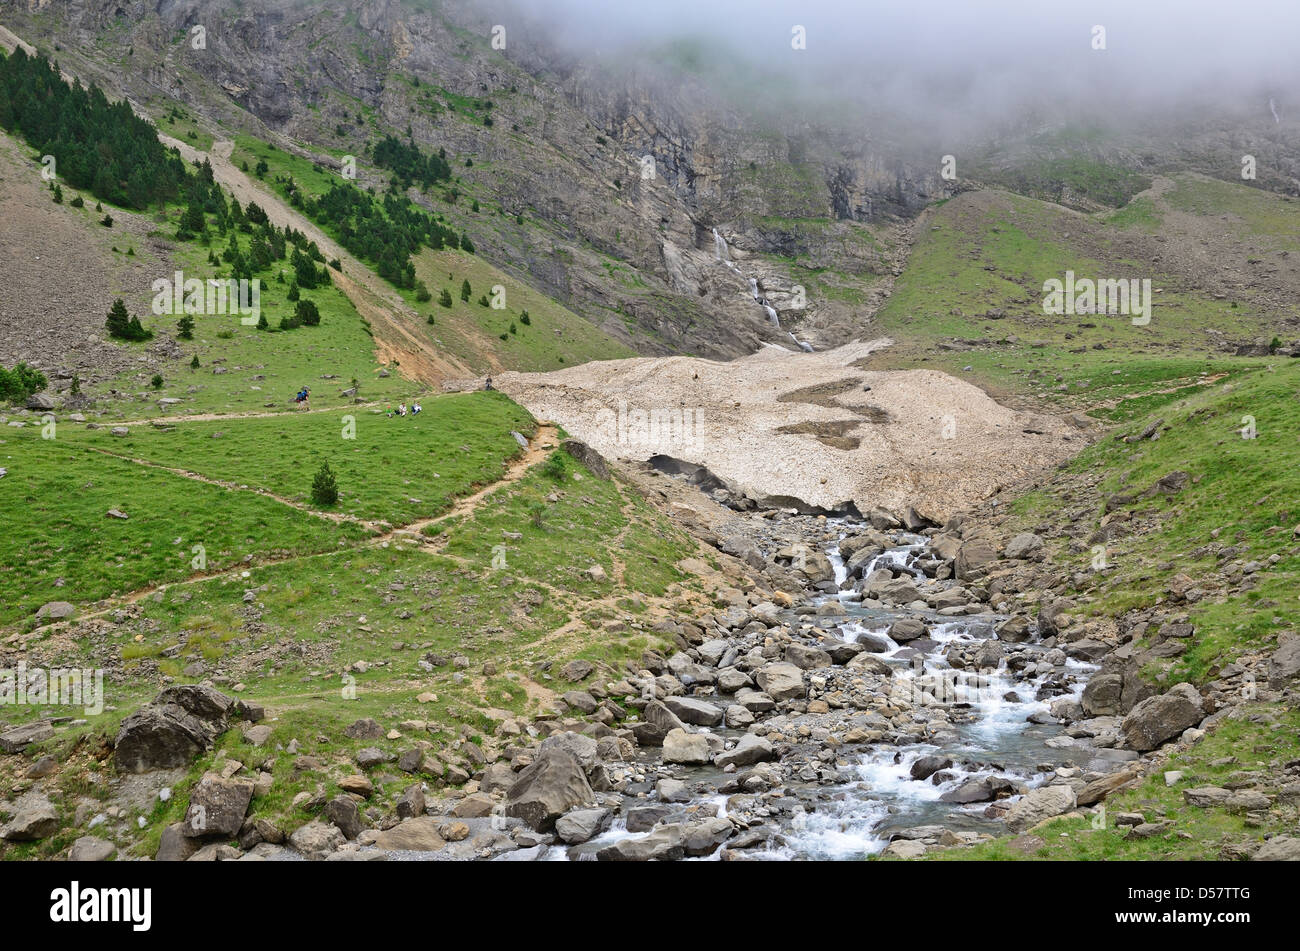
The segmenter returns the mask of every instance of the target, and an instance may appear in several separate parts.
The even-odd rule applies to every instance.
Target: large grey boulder
[[[289,837],[289,846],[310,860],[321,860],[342,846],[346,840],[342,831],[335,826],[316,820],[312,820],[294,831]]]
[[[37,619],[46,620],[62,620],[72,617],[76,612],[76,607],[72,603],[64,601],[52,601],[44,604],[39,608],[36,615]]]
[[[566,843],[572,845],[586,842],[603,832],[610,824],[612,816],[606,808],[573,810],[556,820],[555,831],[557,836]]]
[[[116,854],[117,848],[115,844],[106,840],[93,836],[80,836],[70,848],[69,861],[76,862],[101,862],[108,861]]]
[[[598,861],[676,861],[685,855],[680,826],[665,826],[656,829],[643,837],[622,839],[598,851],[596,855]]]
[[[819,648],[797,643],[789,643],[785,649],[784,656],[786,661],[803,670],[810,670],[828,667],[832,666],[832,659],[829,653]]]
[[[12,819],[0,829],[0,839],[17,842],[34,841],[45,838],[55,832],[59,825],[57,813],[52,803],[44,793],[37,791],[31,791],[21,796],[14,805]]]
[[[899,643],[905,643],[928,635],[929,629],[922,619],[914,617],[902,617],[893,622],[887,633],[890,638]]]
[[[722,768],[733,765],[739,768],[763,761],[776,759],[776,755],[771,742],[754,734],[745,734],[737,743],[733,749],[718,754],[714,760],[715,765]]]
[[[372,844],[379,849],[389,851],[438,851],[447,844],[440,830],[446,823],[435,817],[426,815],[409,818],[388,829],[377,834]]]
[[[700,699],[683,697],[667,697],[662,704],[683,723],[712,727],[722,723],[724,714],[723,709],[716,705]]]
[[[154,701],[138,710],[123,721],[115,739],[114,761],[118,771],[136,773],[188,765],[195,757],[211,748],[216,738],[228,728],[233,718],[248,713],[239,702],[212,688],[200,685],[182,685],[164,689]]]
[[[1275,650],[1269,661],[1269,681],[1272,686],[1281,688],[1300,674],[1300,637],[1292,637]]]
[[[1061,815],[1075,808],[1077,800],[1075,791],[1068,785],[1051,785],[1030,790],[1027,794],[1010,807],[1005,818],[1008,829],[1013,832],[1020,833],[1049,818]]]
[[[1082,693],[1081,704],[1087,716],[1109,716],[1119,714],[1122,710],[1123,677],[1117,673],[1099,672],[1091,677]]]
[[[803,670],[789,663],[775,663],[766,665],[757,672],[756,680],[761,689],[775,701],[801,699],[806,696],[807,691],[803,681]]]
[[[183,822],[183,834],[193,838],[212,836],[232,837],[239,832],[253,795],[254,784],[249,780],[227,779],[215,774],[206,774],[191,792],[190,803]]]
[[[1300,861],[1300,838],[1283,835],[1279,835],[1265,843],[1252,857],[1252,861]]]
[[[1004,552],[1005,558],[1018,560],[1031,558],[1042,550],[1044,545],[1042,538],[1035,534],[1029,533],[1023,533],[1012,538],[1005,546]]]
[[[674,729],[665,736],[663,743],[663,762],[690,765],[704,765],[710,761],[710,748],[707,738],[700,734],[689,733],[682,729]]]
[[[1150,751],[1199,723],[1203,716],[1203,701],[1197,690],[1188,683],[1180,683],[1164,694],[1148,698],[1135,706],[1123,719],[1121,726],[1125,747],[1141,752]]]
[[[573,753],[559,746],[540,750],[536,759],[520,773],[518,778],[508,791],[505,806],[506,815],[521,819],[536,831],[550,832],[561,815],[573,809],[594,804],[594,794],[581,763]]]
[[[32,743],[42,742],[55,736],[52,724],[46,720],[41,720],[7,729],[0,734],[0,751],[7,753],[15,753],[20,752]]]
[[[967,580],[982,577],[987,571],[987,566],[998,559],[997,544],[990,538],[977,536],[963,542],[957,552],[954,562],[954,574],[958,580]]]

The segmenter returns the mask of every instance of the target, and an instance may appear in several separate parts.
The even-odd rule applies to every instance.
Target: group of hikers
[[[400,404],[395,408],[389,405],[385,414],[389,419],[395,416],[417,415],[423,410],[419,403],[413,402],[409,409],[404,403]],[[294,395],[293,402],[299,404],[305,409],[309,409],[310,387],[304,386]],[[490,375],[485,381],[484,389],[490,391],[494,389]]]

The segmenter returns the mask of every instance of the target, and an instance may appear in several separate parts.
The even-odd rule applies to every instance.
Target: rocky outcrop
[[[114,745],[114,763],[119,772],[138,773],[187,765],[197,756],[211,748],[216,738],[227,729],[235,718],[260,719],[260,713],[210,687],[199,685],[183,685],[165,689],[154,701],[127,717],[119,728]]]

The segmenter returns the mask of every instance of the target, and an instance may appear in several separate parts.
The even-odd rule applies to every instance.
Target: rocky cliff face
[[[645,353],[689,352],[720,358],[751,352],[765,340],[795,347],[789,331],[820,348],[856,337],[885,292],[906,248],[906,220],[942,190],[938,177],[904,161],[896,149],[791,120],[789,128],[760,124],[689,76],[635,75],[579,63],[544,41],[510,37],[503,52],[490,46],[492,23],[468,1],[445,3],[437,11],[395,0],[367,0],[361,4],[276,0],[230,4],[216,0],[74,0],[66,5],[30,0],[14,4],[10,25],[51,53],[57,35],[64,67],[120,91],[159,114],[175,99],[213,120],[218,137],[243,130],[318,154],[355,152],[390,130],[456,157],[464,189],[497,214],[476,217],[461,207],[438,207],[469,230],[481,254],[555,297]],[[362,169],[361,181],[382,185],[383,175]],[[201,27],[205,48],[193,49],[192,36]],[[730,246],[720,255],[714,228]]]

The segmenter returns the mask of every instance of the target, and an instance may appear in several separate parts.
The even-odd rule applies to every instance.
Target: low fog
[[[1032,115],[1058,120],[1086,118],[1117,123],[1136,116],[1189,116],[1207,109],[1226,110],[1272,123],[1270,97],[1284,123],[1300,98],[1300,3],[1280,0],[1227,5],[1211,0],[929,0],[922,2],[759,2],[740,0],[662,0],[612,3],[608,0],[474,0],[475,12],[523,25],[527,35],[559,45],[582,65],[648,74],[657,62],[659,74],[677,72],[684,61],[696,80],[747,102],[831,115],[858,107],[866,114],[890,113],[928,131],[966,132]],[[805,28],[806,49],[792,49],[793,27]],[[1104,49],[1095,49],[1095,27],[1104,27]]]

